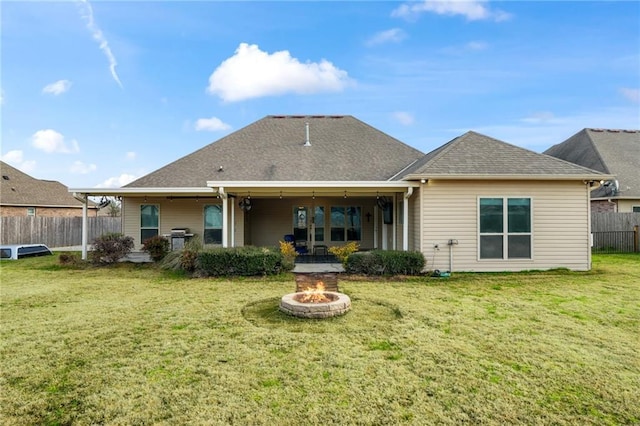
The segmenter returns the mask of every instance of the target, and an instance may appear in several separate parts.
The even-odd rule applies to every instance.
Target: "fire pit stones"
[[[351,300],[346,294],[335,292],[318,291],[314,290],[319,294],[325,296],[328,301],[318,302],[309,302],[307,303],[298,301],[304,296],[306,292],[302,292],[292,293],[285,295],[281,298],[280,307],[281,311],[290,315],[302,318],[314,318],[319,319],[342,315],[349,311],[351,307]]]

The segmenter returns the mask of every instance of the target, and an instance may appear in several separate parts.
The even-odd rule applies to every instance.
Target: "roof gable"
[[[127,185],[131,188],[144,187],[205,187],[207,181],[380,181],[389,179],[425,154],[405,144],[351,116],[268,116],[235,132],[149,174]],[[309,143],[305,143],[308,123]]]
[[[640,130],[583,129],[565,141],[548,149],[545,153],[549,155],[606,173],[615,175],[619,182],[620,191],[617,195],[627,197],[640,198],[640,146]],[[601,187],[592,193],[592,197],[611,196],[609,187]]]
[[[581,176],[598,174],[593,170],[589,169],[503,142],[499,140],[471,131],[456,138],[428,154],[403,173],[402,178],[426,176],[470,177],[477,176],[532,176]]]
[[[82,203],[73,197],[69,192],[67,187],[61,183],[56,181],[42,180],[36,179],[26,174],[4,162],[0,162],[1,167],[0,190],[0,203],[4,205],[8,205],[31,206],[36,207],[40,206],[61,207],[81,207]]]

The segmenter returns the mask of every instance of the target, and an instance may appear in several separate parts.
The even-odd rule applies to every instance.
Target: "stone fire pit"
[[[302,318],[314,318],[319,319],[342,315],[349,311],[351,307],[351,300],[346,294],[319,290],[313,290],[311,291],[291,293],[283,296],[280,303],[280,310],[290,315]],[[322,299],[318,298],[318,301],[310,300],[306,297],[315,295],[323,297]]]
[[[338,264],[317,264],[313,265],[296,265],[294,272],[296,283],[296,292],[285,295],[281,298],[279,309],[284,313],[301,318],[327,318],[344,314],[351,309],[351,301],[348,295],[338,292],[338,273],[343,272],[342,266]]]

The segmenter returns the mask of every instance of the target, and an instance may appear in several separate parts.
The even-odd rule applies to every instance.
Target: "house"
[[[4,162],[0,162],[2,179],[0,181],[0,216],[4,217],[17,216],[62,217],[79,217],[83,215],[83,203],[71,195],[66,186],[57,181],[43,180],[36,179],[26,174]],[[92,217],[97,215],[98,209],[95,203],[89,202],[88,207],[89,213]]]
[[[123,232],[133,237],[138,248],[146,238],[156,235],[170,235],[175,227],[201,236],[205,243],[227,247],[247,245],[275,246],[290,233],[311,252],[356,240],[362,249],[386,249],[419,250],[424,254],[429,269],[464,271],[512,271],[564,267],[577,270],[590,269],[589,208],[589,191],[609,175],[517,147],[474,132],[467,132],[427,155],[351,116],[268,116],[118,189],[70,189],[80,197],[106,195],[122,197]]]
[[[608,174],[615,175],[615,179],[604,182],[602,186],[593,189],[591,196],[591,206],[593,212],[640,212],[640,130],[583,129],[563,142],[548,149],[545,153],[552,156]]]

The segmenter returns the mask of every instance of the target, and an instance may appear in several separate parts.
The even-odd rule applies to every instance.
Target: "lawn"
[[[291,274],[269,279],[210,280],[181,278],[144,265],[123,265],[107,268],[70,269],[57,266],[57,256],[1,262],[0,423],[4,425],[61,424],[245,424],[257,425],[398,424],[640,424],[640,255],[602,255],[594,257],[594,270],[584,273],[561,271],[496,274],[455,274],[451,277],[368,281],[343,279],[339,287],[352,298],[353,310],[344,316],[327,320],[303,320],[287,317],[276,310],[280,296],[295,289]]]

